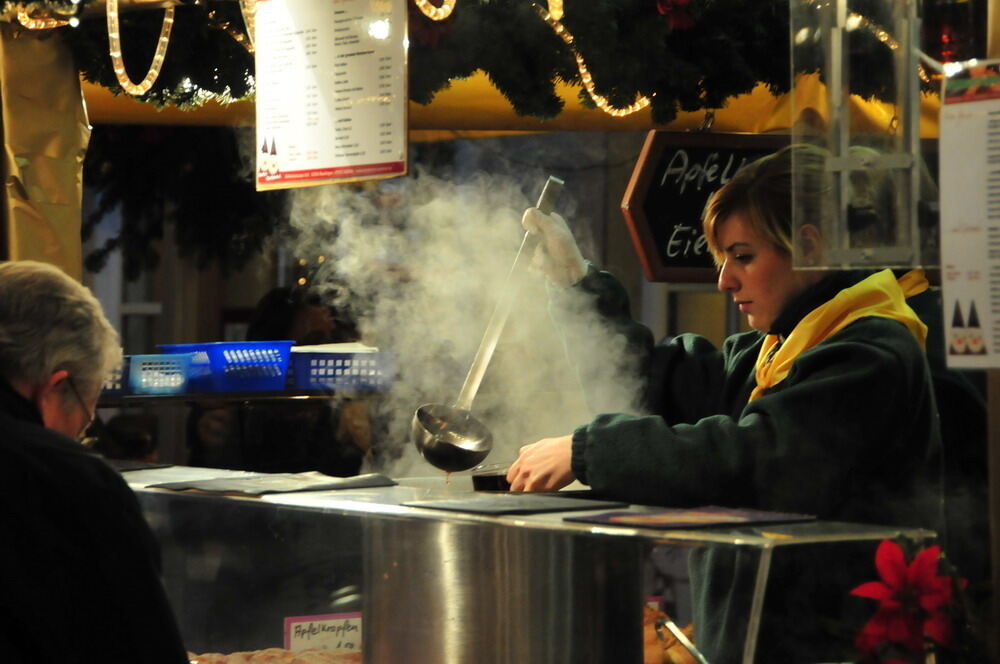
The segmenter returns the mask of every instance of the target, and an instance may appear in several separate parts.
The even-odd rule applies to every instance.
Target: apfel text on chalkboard
[[[748,160],[745,156],[741,157],[732,153],[723,156],[718,152],[711,152],[701,160],[692,160],[687,151],[683,149],[677,149],[668,163],[660,182],[661,187],[668,185],[668,181],[672,181],[678,188],[679,193],[683,194],[687,186],[692,183],[700,191],[707,185],[714,185],[713,190],[728,182],[734,174],[746,164]]]

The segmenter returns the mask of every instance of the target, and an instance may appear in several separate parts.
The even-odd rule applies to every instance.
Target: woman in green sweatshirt
[[[592,295],[594,306],[616,327],[639,358],[645,380],[645,415],[603,414],[569,434],[524,446],[508,474],[513,490],[555,490],[577,479],[607,497],[638,503],[678,507],[711,504],[813,514],[821,519],[936,528],[938,524],[935,464],[941,437],[924,347],[926,328],[905,301],[928,287],[919,269],[897,278],[890,270],[874,273],[792,269],[792,251],[803,265],[822,265],[824,216],[822,201],[831,184],[825,150],[797,144],[747,166],[710,199],[704,218],[705,235],[719,270],[718,285],[747,316],[753,331],[730,336],[719,350],[701,336],[683,335],[656,347],[650,332],[631,318],[626,293],[616,278],[585,263],[563,219],[531,209],[525,213],[524,227],[543,235],[541,260],[556,299],[572,288]],[[792,161],[796,180],[808,195],[796,201],[814,223],[792,230]],[[571,355],[575,339],[564,339]]]

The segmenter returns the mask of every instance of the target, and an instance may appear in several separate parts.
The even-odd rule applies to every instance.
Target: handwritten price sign
[[[294,651],[309,649],[325,649],[338,653],[360,653],[362,648],[362,613],[351,613],[331,614],[291,617],[285,618],[284,627],[284,644],[286,649]]]

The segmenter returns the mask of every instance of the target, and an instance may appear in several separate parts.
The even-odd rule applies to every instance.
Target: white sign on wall
[[[1000,369],[1000,72],[997,61],[978,61],[963,67],[952,65],[944,81],[940,127],[941,250],[942,282],[947,364],[951,368]]]
[[[255,21],[257,190],[265,190],[399,176],[406,173],[407,125],[406,0],[257,0]]]

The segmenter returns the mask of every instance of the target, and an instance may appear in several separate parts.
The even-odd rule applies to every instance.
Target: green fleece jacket
[[[648,330],[631,319],[626,291],[610,274],[592,269],[576,288],[590,294],[599,312],[623,335],[645,377],[644,405],[649,415],[602,414],[573,433],[572,468],[577,478],[605,496],[641,504],[672,506],[719,505],[813,514],[822,519],[937,528],[940,524],[939,427],[929,369],[921,346],[900,322],[874,317],[860,319],[801,355],[785,379],[748,404],[755,382],[755,363],[764,335],[756,331],[728,337],[720,351],[704,338],[685,334],[656,347]],[[832,547],[799,546],[775,555],[759,636],[756,662],[841,661],[851,658],[853,636],[873,608],[848,593],[851,587],[874,578],[872,542]],[[694,619],[699,647],[713,664],[741,663],[759,552],[747,547],[692,548],[689,564],[692,579]],[[770,331],[785,337],[806,314],[867,274],[836,272],[788,304]],[[564,341],[572,358],[575,341],[568,334]]]
[[[755,331],[728,337],[720,351],[702,337],[686,334],[655,347],[648,329],[631,319],[627,295],[618,281],[608,273],[591,269],[578,287],[594,295],[598,310],[625,336],[646,377],[645,406],[650,415],[602,414],[573,433],[572,467],[576,477],[600,493],[634,503],[673,506],[714,504],[813,514],[823,519],[934,527],[925,490],[934,486],[933,460],[941,442],[931,382],[924,351],[903,324],[877,316],[861,319],[799,356],[788,376],[751,403],[747,400],[755,384],[755,363],[764,335]],[[802,294],[776,319],[772,332],[787,335],[808,312],[867,275],[837,272]],[[572,355],[573,339],[564,340]]]

